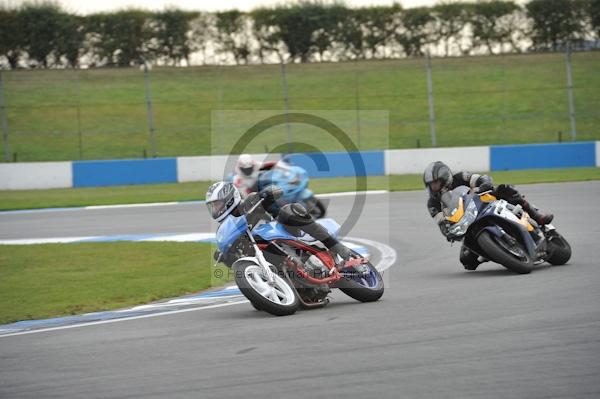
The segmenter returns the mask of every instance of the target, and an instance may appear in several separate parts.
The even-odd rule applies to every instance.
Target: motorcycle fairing
[[[302,191],[299,197],[300,200],[305,202],[314,196],[313,192],[310,189],[306,188],[306,189]]]
[[[246,216],[235,217],[230,214],[219,227],[216,233],[216,239],[219,250],[223,253],[227,252],[240,235],[244,233],[248,226]]]
[[[279,239],[300,240],[309,243],[315,242],[317,240],[305,233],[299,237],[294,236],[287,231],[283,225],[275,221],[273,222],[267,223],[257,226],[253,231],[253,236],[258,236],[264,240],[269,241]],[[332,219],[326,218],[317,220],[316,222],[323,226],[333,237],[337,237],[340,229],[340,225]]]
[[[527,252],[530,256],[535,257],[535,249],[536,245],[533,239],[521,222],[513,213],[505,209],[506,201],[500,200],[499,205],[493,205],[485,207],[480,215],[479,219],[489,218],[500,219],[513,225],[519,232],[522,238],[522,242],[525,244]],[[495,224],[484,227],[481,231],[487,230],[498,237],[500,237],[505,233],[501,227]],[[481,205],[489,205],[487,204],[480,201]]]
[[[296,166],[290,166],[284,169],[277,167],[261,175],[259,182],[259,188],[263,188],[271,184],[279,186],[284,192],[283,200],[287,202],[294,202],[300,195],[304,196],[304,190],[306,190],[309,181],[307,173],[303,168]]]

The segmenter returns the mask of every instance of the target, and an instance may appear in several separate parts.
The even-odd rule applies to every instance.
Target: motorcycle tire
[[[343,278],[336,283],[336,287],[352,298],[361,302],[373,302],[379,300],[382,296],[384,292],[384,285],[382,276],[376,268],[370,263],[368,263],[369,271],[369,277],[372,281],[373,285],[369,286],[362,284],[355,279],[347,277]],[[362,279],[365,283],[366,280]]]
[[[297,294],[294,288],[285,280],[276,273],[274,275],[274,286],[271,286],[264,275],[261,267],[252,262],[239,262],[233,265],[235,273],[235,281],[242,294],[251,302],[255,309],[263,311],[278,316],[282,316],[294,314],[297,310],[299,306],[299,302]]]
[[[558,233],[554,231],[548,239],[547,246],[547,251],[549,255],[546,260],[548,262],[553,265],[563,265],[568,262],[571,257],[572,253],[571,247],[564,237]]]
[[[533,261],[520,244],[516,244],[523,253],[522,258],[518,258],[497,242],[496,237],[487,231],[484,231],[478,236],[477,241],[483,252],[493,261],[502,265],[506,268],[516,273],[523,274],[527,274],[531,272],[533,268]]]

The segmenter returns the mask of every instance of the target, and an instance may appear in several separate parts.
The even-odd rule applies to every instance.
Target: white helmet
[[[241,197],[236,187],[232,183],[220,181],[211,185],[206,194],[206,204],[210,214],[213,219],[218,222],[222,221],[226,217],[238,206],[241,201]]]
[[[236,170],[237,174],[242,174],[246,176],[250,176],[255,172],[256,163],[250,154],[241,154],[238,159],[236,166]]]

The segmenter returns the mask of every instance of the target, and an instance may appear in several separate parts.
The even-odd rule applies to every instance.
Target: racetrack
[[[494,264],[484,264],[475,272],[464,272],[458,261],[458,246],[449,247],[426,213],[424,192],[411,192],[370,195],[359,222],[349,234],[389,244],[398,252],[398,262],[387,272],[386,293],[378,303],[360,304],[336,291],[329,308],[299,312],[293,316],[278,318],[256,311],[247,303],[162,316],[0,338],[0,398],[24,397],[91,398],[177,398],[280,397],[499,398],[595,398],[600,396],[600,273],[595,251],[600,233],[597,199],[600,195],[600,182],[522,186],[523,191],[532,202],[556,214],[555,225],[572,244],[574,256],[568,265],[559,267],[540,266],[529,275],[515,275]],[[166,206],[20,214],[0,214],[0,239],[43,237],[210,231],[207,212],[200,203]],[[333,197],[330,216],[340,220],[349,213],[352,197]]]

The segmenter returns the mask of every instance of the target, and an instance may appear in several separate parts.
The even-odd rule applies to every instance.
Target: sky
[[[270,6],[283,3],[283,0],[58,0],[59,3],[68,11],[80,14],[87,14],[95,12],[112,11],[130,7],[142,8],[152,10],[161,10],[166,7],[173,6],[185,10],[208,11],[222,11],[236,8],[240,10],[247,11],[260,6]],[[349,6],[390,5],[395,1],[391,0],[345,0],[344,3]],[[429,6],[437,3],[441,0],[398,0],[403,7],[407,8],[425,5]],[[17,5],[28,0],[6,0],[3,2]]]

